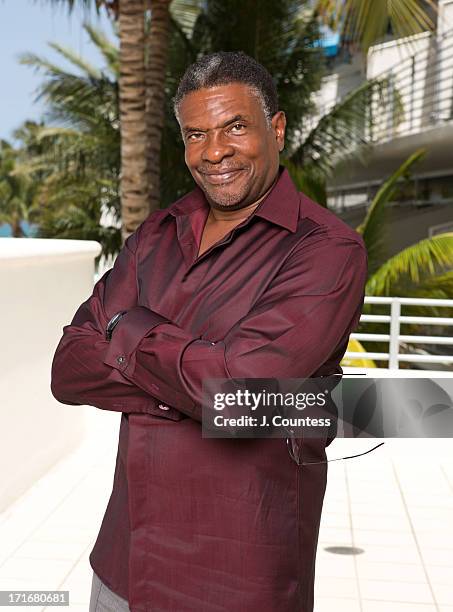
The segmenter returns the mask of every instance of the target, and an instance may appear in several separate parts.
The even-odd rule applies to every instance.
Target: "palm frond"
[[[49,42],[48,45],[62,56],[72,64],[77,67],[87,76],[93,79],[101,79],[101,71],[85,60],[71,49],[63,46],[58,43],[53,42]]]
[[[83,26],[88,34],[90,39],[104,58],[112,74],[117,78],[119,77],[120,68],[118,47],[114,45],[102,31],[93,27],[90,23],[85,23]]]
[[[43,126],[36,134],[36,140],[39,142],[47,138],[51,138],[56,136],[65,137],[72,137],[77,136],[80,134],[77,130],[69,128]]]
[[[48,104],[47,115],[53,122],[60,122],[67,126],[75,126],[79,129],[84,130],[104,126],[104,129],[109,130],[113,121],[118,120],[117,86],[101,72],[97,78],[75,75],[68,72],[40,57],[32,54],[21,57],[21,62],[44,71],[47,77],[37,89],[37,99],[44,99]]]
[[[453,299],[453,270],[448,271],[448,272],[434,276],[423,281],[418,286],[416,291],[418,297],[425,297],[443,299]]]
[[[50,76],[56,77],[61,76],[68,74],[66,70],[55,64],[33,53],[24,53],[19,56],[19,63],[24,65],[28,65],[32,67],[37,71],[44,71]]]
[[[368,80],[346,95],[343,99],[336,103],[330,111],[322,116],[314,127],[290,156],[291,161],[299,165],[316,164],[319,169],[329,176],[338,160],[354,148],[354,154],[360,157],[362,153],[357,145],[367,147],[370,143],[367,137],[367,133],[372,131],[373,127],[377,122],[380,113],[386,108],[395,109],[395,121],[399,121],[399,108],[395,101],[398,94],[390,84],[388,77],[381,77]],[[378,98],[380,102],[378,113],[376,102]]]
[[[350,17],[346,25],[346,33],[351,34],[353,38],[361,41],[361,45],[365,51],[386,33],[389,23],[391,23],[396,38],[403,38],[427,30],[433,30],[435,25],[426,12],[420,5],[419,0],[402,0],[390,2],[365,2],[361,0],[346,0],[346,10]],[[434,3],[428,0],[430,6],[435,7]]]
[[[390,1],[348,0],[341,2],[337,0],[316,0],[315,7],[317,12],[323,21],[336,31],[341,29],[343,37],[359,44],[365,54],[370,46],[382,39],[387,32],[390,24],[396,39],[402,38],[428,30],[433,30],[435,25],[428,12],[428,7],[435,15],[438,11],[435,0],[426,0],[423,7],[418,0],[394,0]]]
[[[179,37],[189,55],[191,63],[196,61],[197,55],[197,51],[191,40],[186,33],[177,20],[170,14],[170,23],[173,30]]]
[[[411,290],[416,289],[418,284],[425,281],[429,278],[442,273],[445,268],[453,266],[453,232],[436,235],[430,238],[424,239],[415,244],[408,247],[387,260],[368,280],[366,287],[366,294],[375,296],[384,295],[410,295]]]
[[[194,27],[197,19],[203,7],[203,0],[173,0],[170,5],[170,12],[172,17],[175,22],[181,29],[181,30],[189,40],[191,39]]]
[[[376,270],[385,257],[385,226],[388,209],[387,204],[392,198],[398,186],[397,183],[402,176],[408,178],[409,172],[413,165],[422,159],[426,153],[425,149],[419,149],[412,154],[400,166],[381,186],[370,205],[364,220],[355,230],[362,234],[368,252],[369,272],[371,274]]]

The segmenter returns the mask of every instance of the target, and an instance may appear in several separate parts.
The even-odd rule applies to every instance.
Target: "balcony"
[[[376,93],[372,100],[371,110],[374,120],[372,127],[366,117],[363,123],[362,140],[373,145],[362,160],[357,159],[354,148],[345,156],[343,151],[328,188],[331,203],[335,205],[340,194],[358,194],[348,199],[353,202],[366,192],[376,190],[383,178],[389,175],[418,147],[426,147],[428,155],[416,167],[414,174],[418,182],[427,181],[436,185],[435,197],[425,196],[426,189],[421,186],[415,200],[420,203],[434,200],[438,203],[442,199],[452,203],[452,194],[440,197],[438,183],[449,177],[448,192],[453,181],[453,171],[449,162],[451,145],[453,138],[453,29],[451,20],[448,27],[432,33],[426,32],[402,39],[398,39],[372,46],[369,51],[365,65],[357,60],[355,64],[343,66],[324,80],[323,86],[316,96],[319,114],[304,126],[304,133],[309,131],[339,100],[362,83],[366,79],[387,78],[389,86],[382,99]]]

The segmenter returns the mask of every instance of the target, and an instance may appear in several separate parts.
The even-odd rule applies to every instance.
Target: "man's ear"
[[[283,150],[285,143],[286,117],[284,111],[277,111],[272,118],[272,127],[275,134],[276,139],[280,153]]]

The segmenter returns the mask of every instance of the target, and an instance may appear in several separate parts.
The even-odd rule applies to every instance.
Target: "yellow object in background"
[[[366,358],[344,358],[340,363],[341,366],[350,367],[373,368],[377,367],[374,361],[370,359]],[[366,352],[364,348],[358,340],[350,338],[348,343],[347,352]]]

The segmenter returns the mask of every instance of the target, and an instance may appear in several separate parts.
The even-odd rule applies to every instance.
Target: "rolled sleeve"
[[[150,330],[162,318],[157,315],[152,316],[149,310],[137,306],[136,254],[138,230],[128,238],[116,259],[113,268],[106,272],[96,284],[90,297],[79,306],[70,324],[63,327],[63,333],[53,357],[51,375],[51,391],[54,397],[62,403],[72,405],[89,405],[103,409],[129,413],[145,413],[173,420],[180,420],[185,417],[179,410],[160,401],[157,397],[123,376],[116,361],[113,368],[111,362],[115,360],[117,346],[131,347],[135,349],[137,340]],[[129,310],[127,316],[131,325],[122,327],[118,325],[113,334],[114,341],[111,345],[105,337],[106,325],[113,315],[120,310]]]

